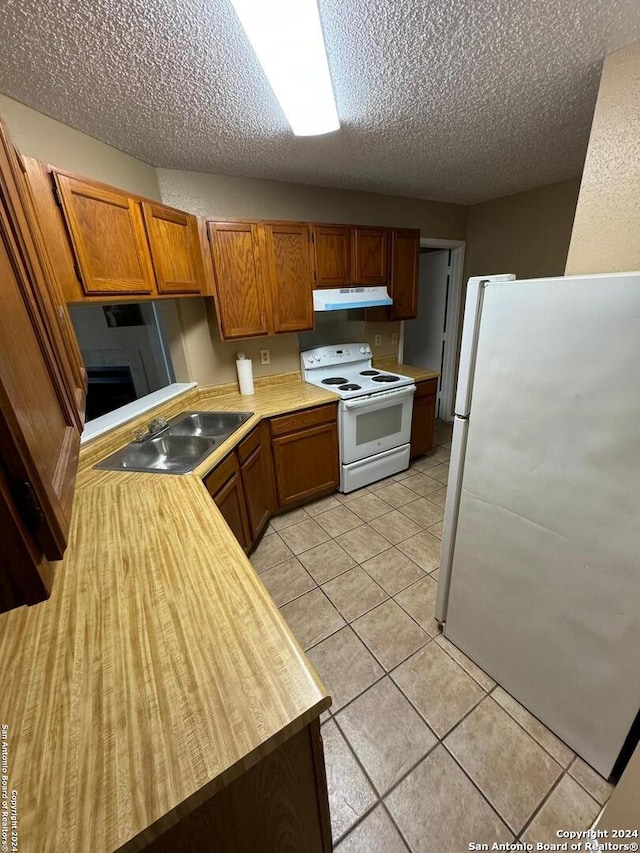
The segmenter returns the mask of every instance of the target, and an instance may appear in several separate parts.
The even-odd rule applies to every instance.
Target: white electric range
[[[305,381],[336,393],[340,398],[338,409],[338,422],[341,470],[340,479],[340,491],[349,492],[406,469],[409,465],[411,422],[413,407],[413,398],[416,388],[413,378],[371,367],[371,348],[365,343],[355,343],[309,349],[300,353],[302,377]]]

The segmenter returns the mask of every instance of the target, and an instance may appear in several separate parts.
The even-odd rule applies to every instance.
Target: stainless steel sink
[[[170,424],[169,432],[174,435],[227,437],[253,415],[250,413],[220,412],[190,412],[179,416]]]
[[[99,469],[180,474],[190,472],[237,429],[254,413],[217,412],[183,412],[163,427],[159,433],[150,433],[145,437],[127,445],[94,466]]]

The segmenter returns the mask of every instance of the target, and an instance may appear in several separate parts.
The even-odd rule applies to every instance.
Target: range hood
[[[317,289],[313,291],[313,299],[314,311],[330,311],[393,305],[392,300],[389,296],[385,286],[356,287],[329,289]]]

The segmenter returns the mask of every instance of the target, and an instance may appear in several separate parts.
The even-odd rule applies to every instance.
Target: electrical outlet
[[[393,332],[391,335],[391,345],[397,345],[399,341],[399,336],[397,332]]]
[[[377,333],[374,337],[374,346],[379,348],[382,344],[382,335]]]
[[[270,358],[270,349],[260,349],[260,363],[263,365],[268,365],[271,363]]]

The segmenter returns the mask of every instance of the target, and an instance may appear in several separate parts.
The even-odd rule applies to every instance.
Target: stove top
[[[388,393],[393,389],[413,384],[413,378],[373,368],[371,364],[372,352],[367,343],[355,343],[314,348],[300,353],[302,378],[309,383],[326,388],[337,394],[342,399],[378,394]]]

